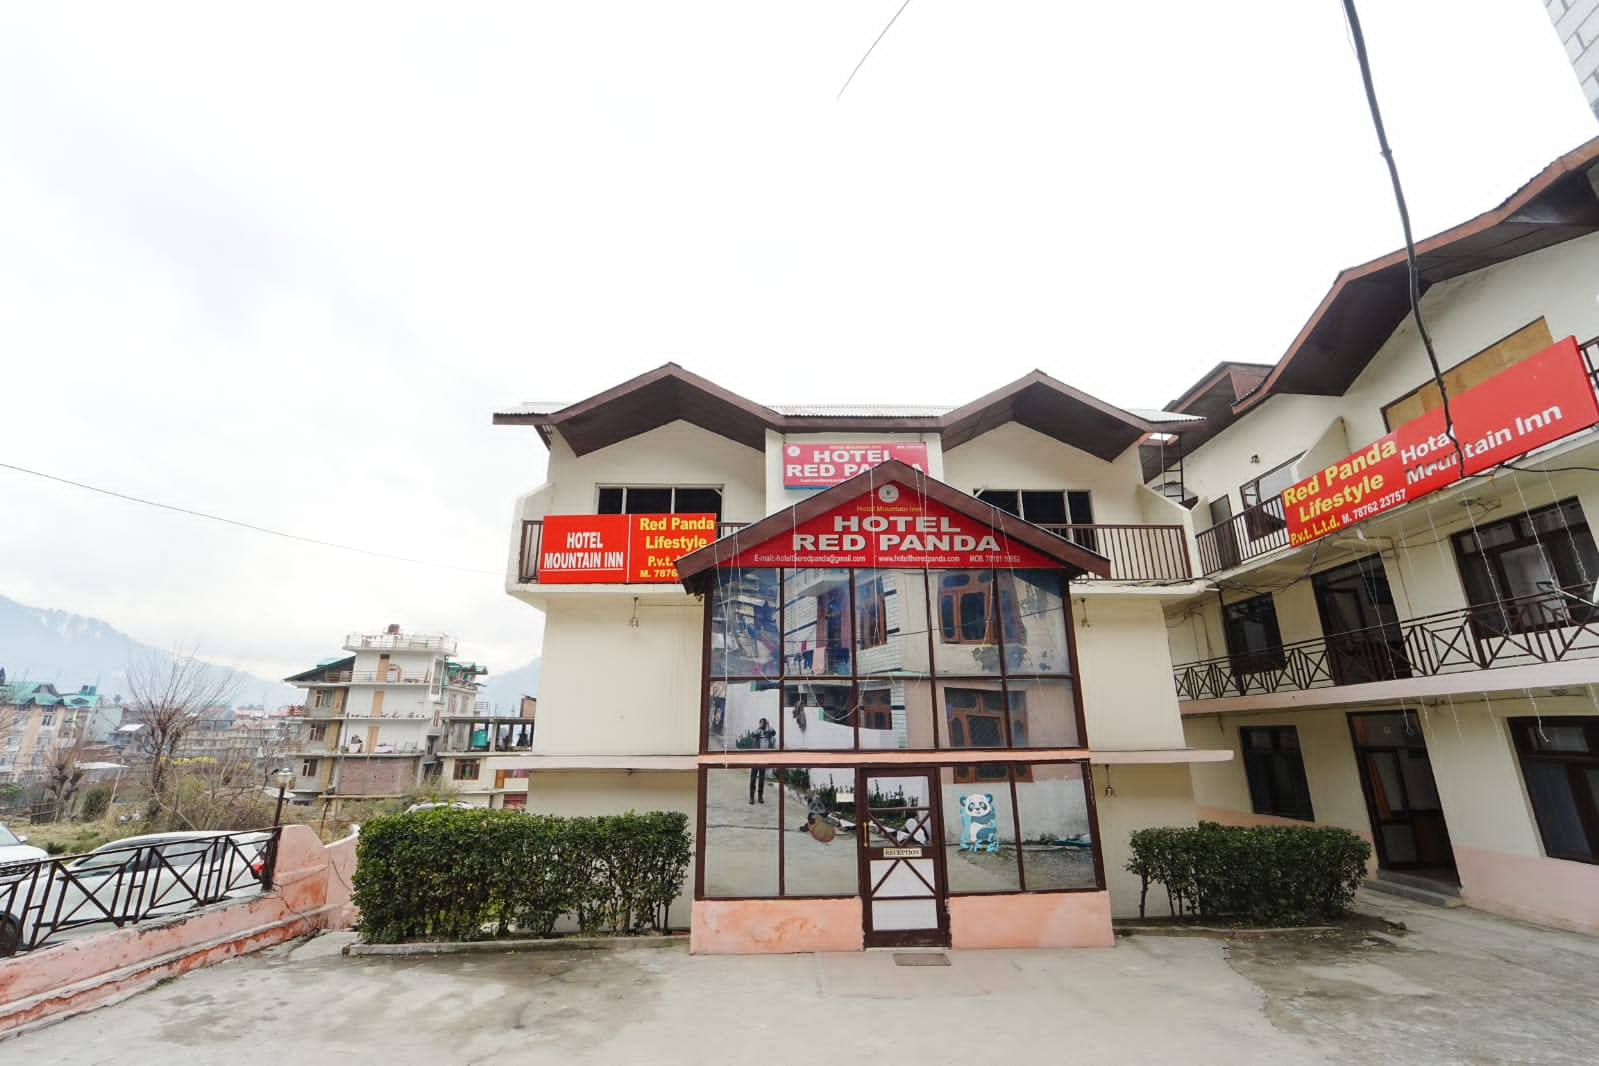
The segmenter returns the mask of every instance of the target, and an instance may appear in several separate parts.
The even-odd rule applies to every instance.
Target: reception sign
[[[1455,434],[1465,458],[1464,469],[1448,436],[1441,406],[1401,425],[1360,452],[1329,465],[1281,493],[1291,545],[1301,545],[1441,489],[1467,475],[1485,470],[1594,425],[1599,419],[1599,404],[1575,339],[1569,337],[1450,399]]]
[[[783,484],[785,488],[822,488],[829,487],[890,459],[895,459],[924,472],[927,468],[927,445],[921,442],[853,443],[813,443],[786,443],[783,448]]]
[[[585,515],[547,516],[542,522],[537,575],[538,583],[638,583],[677,582],[675,560],[710,543],[716,537],[717,521],[715,514],[641,514],[637,515]]]
[[[738,550],[720,565],[734,567],[807,566],[846,567],[911,567],[956,568],[998,566],[1056,569],[1060,564],[1023,543],[1013,542],[998,529],[950,509],[899,483],[887,482],[868,493],[748,548]]]

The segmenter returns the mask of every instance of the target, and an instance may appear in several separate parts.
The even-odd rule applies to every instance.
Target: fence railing
[[[454,654],[457,648],[457,642],[445,634],[369,634],[351,633],[346,636],[344,646],[347,650],[402,650],[438,651],[448,654]]]
[[[1181,525],[1045,524],[1042,528],[1084,548],[1105,556],[1111,561],[1111,571],[1107,579],[1117,581],[1182,581],[1192,578],[1192,567],[1184,529]],[[1097,579],[1097,575],[1087,574],[1082,580]]]
[[[1288,545],[1289,539],[1282,499],[1273,497],[1196,534],[1201,574],[1208,575],[1230,568],[1244,561]]]
[[[1174,666],[1174,680],[1179,700],[1188,701],[1302,690],[1542,663],[1599,656],[1599,605],[1593,604],[1593,586],[1585,585],[1501,600],[1496,603],[1437,613],[1376,627]]]
[[[85,855],[19,862],[0,866],[0,958],[38,947],[62,931],[97,925],[121,927],[230,899],[260,894],[272,886],[280,829],[274,828],[236,833],[200,834],[166,834],[142,844],[113,845]]]

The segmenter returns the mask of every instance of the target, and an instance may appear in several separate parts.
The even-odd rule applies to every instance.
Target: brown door
[[[1313,576],[1313,585],[1324,636],[1330,674],[1335,684],[1349,684],[1406,678],[1412,676],[1382,558],[1372,555]]]
[[[866,947],[949,946],[949,937],[941,826],[939,822],[936,775],[928,769],[895,768],[891,770],[859,770],[856,795],[859,828],[857,834]]]
[[[1349,718],[1354,747],[1371,822],[1380,867],[1436,874],[1453,879],[1455,869],[1452,849],[1425,742],[1415,715],[1407,711],[1350,714]]]

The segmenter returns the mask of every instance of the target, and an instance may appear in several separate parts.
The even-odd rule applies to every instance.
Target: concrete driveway
[[[1507,922],[1465,910],[1444,911],[1363,894],[1361,908],[1406,923],[1407,931],[1232,939],[1134,935],[1111,950],[949,952],[950,966],[899,965],[893,953],[759,957],[690,957],[681,949],[352,957],[339,954],[349,934],[331,934],[194,972],[114,1006],[0,1042],[0,1061],[46,1064],[271,1064],[376,1063],[387,1066],[515,1062],[586,1064],[949,1062],[1204,1063],[1592,1063],[1599,1060],[1599,940]]]

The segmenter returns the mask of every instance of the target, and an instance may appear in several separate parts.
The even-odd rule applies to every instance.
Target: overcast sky
[[[280,530],[456,567],[410,565],[290,541],[117,500],[0,468],[0,595],[102,618],[150,645],[197,645],[205,656],[277,678],[336,652],[344,633],[393,623],[459,637],[462,653],[505,671],[538,654],[542,618],[502,592],[514,497],[543,481],[545,453],[533,429],[489,426],[492,409],[525,400],[579,400],[670,360],[760,403],[840,400],[961,404],[1037,368],[1118,405],[1162,406],[1220,359],[1275,362],[1341,269],[1399,246],[1399,230],[1338,0],[1146,0],[1140,4],[912,2],[842,96],[837,91],[900,1],[183,5],[147,2],[0,6],[0,462]],[[1366,0],[1363,27],[1419,236],[1494,206],[1550,160],[1599,132],[1539,0]]]

